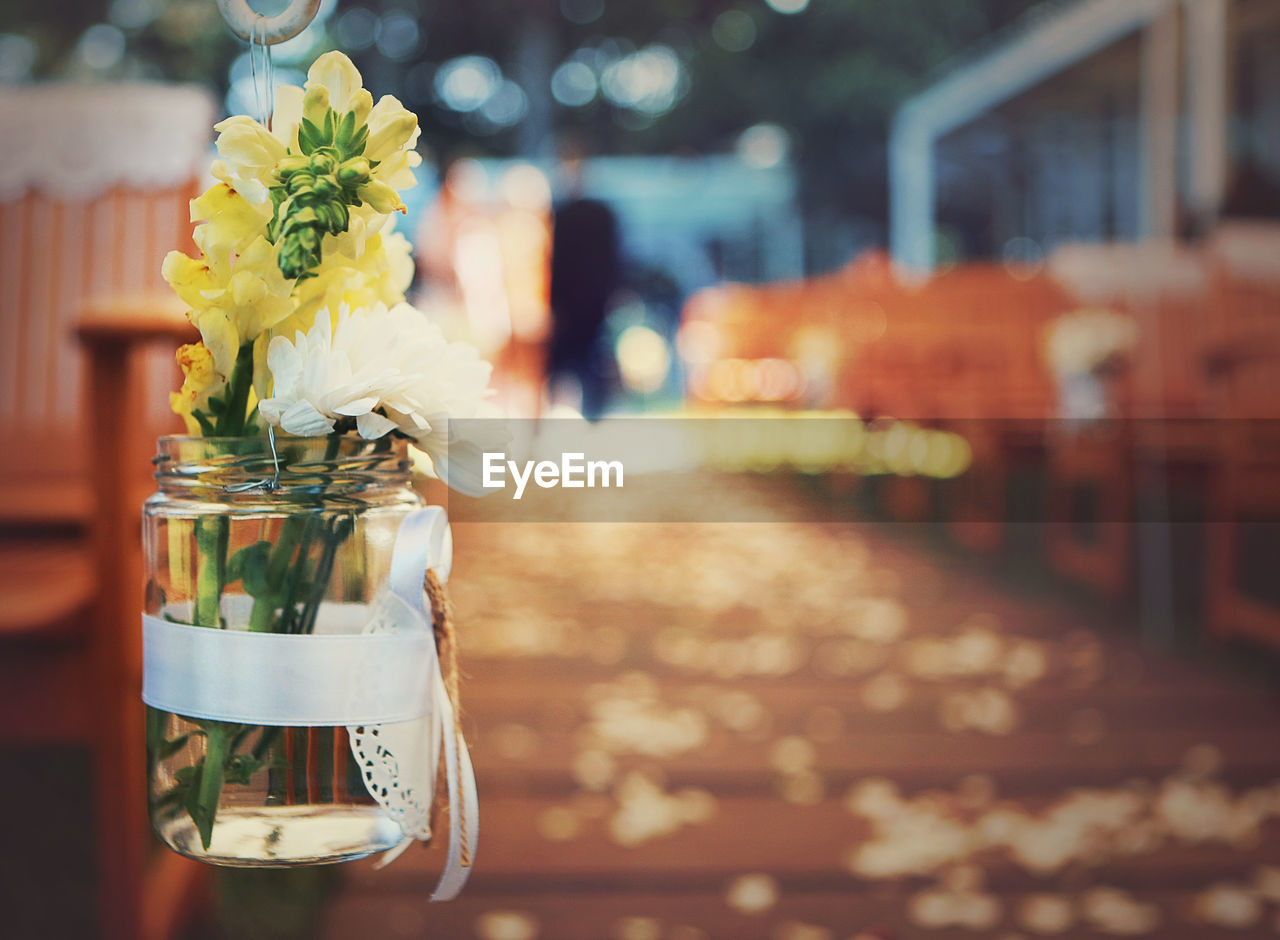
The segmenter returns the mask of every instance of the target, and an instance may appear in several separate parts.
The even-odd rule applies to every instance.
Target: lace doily
[[[119,186],[148,190],[177,186],[204,172],[210,160],[210,129],[216,117],[215,101],[199,87],[136,83],[92,85],[59,83],[0,88],[0,199],[9,199],[33,188],[60,199],[86,199]]]
[[[351,749],[369,792],[389,816],[399,824],[406,838],[429,840],[432,834],[430,820],[436,774],[440,759],[441,733],[439,718],[434,713],[420,719],[395,723],[348,726]],[[386,592],[376,606],[364,631],[365,635],[387,635],[410,634],[425,630],[421,616],[394,593]],[[424,663],[433,685],[439,681],[437,669]],[[368,682],[382,684],[374,672],[368,672]]]

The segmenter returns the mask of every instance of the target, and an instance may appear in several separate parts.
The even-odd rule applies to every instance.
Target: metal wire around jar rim
[[[412,476],[405,442],[368,441],[352,436],[321,438],[287,438],[287,443],[270,435],[264,438],[162,438],[154,461],[155,476],[161,492],[193,494],[200,498],[238,502],[256,497],[312,499],[318,497],[367,493],[380,488],[408,485]]]

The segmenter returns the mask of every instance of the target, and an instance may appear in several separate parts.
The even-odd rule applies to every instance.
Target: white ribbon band
[[[144,614],[143,619],[144,672],[142,698],[149,706],[183,716],[259,725],[319,726],[408,721],[433,710],[432,677],[424,665],[434,657],[434,639],[430,633],[407,634],[295,635],[212,629],[171,622]]]

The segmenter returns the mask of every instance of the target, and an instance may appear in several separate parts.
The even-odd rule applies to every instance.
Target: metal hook
[[[310,24],[317,14],[321,0],[291,0],[287,8],[276,16],[264,17],[252,10],[247,0],[217,0],[219,9],[230,28],[240,38],[252,42],[256,26],[260,32],[261,40],[264,45],[273,45],[290,39],[297,35]]]

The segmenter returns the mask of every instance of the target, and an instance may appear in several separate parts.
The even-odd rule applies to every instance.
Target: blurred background
[[[442,850],[413,851],[393,867],[211,873],[153,848],[139,822],[137,528],[155,436],[172,430],[174,306],[158,273],[165,251],[190,245],[187,201],[207,185],[215,121],[261,110],[255,62],[210,0],[6,1],[0,12],[0,584],[0,935],[18,937],[402,937],[851,940],[927,937],[1270,936],[1280,929],[1280,587],[1280,3],[1260,0],[481,0],[463,3],[326,0],[304,33],[272,49],[274,82],[298,84],[322,51],[350,54],[374,95],[393,94],[420,116],[422,165],[399,227],[415,245],[414,303],[493,362],[499,403],[515,418],[567,422],[707,418],[725,422],[715,467],[649,523],[585,522],[544,493],[540,522],[514,521],[481,502],[455,527],[465,723],[480,779],[484,831],[472,885],[450,906],[425,903]]]

